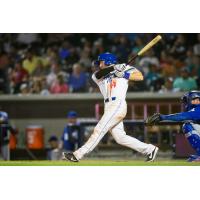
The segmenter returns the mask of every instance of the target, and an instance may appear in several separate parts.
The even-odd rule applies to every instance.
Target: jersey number
[[[112,80],[110,83],[110,89],[113,90],[111,89],[116,87],[116,81],[117,80],[113,79]]]

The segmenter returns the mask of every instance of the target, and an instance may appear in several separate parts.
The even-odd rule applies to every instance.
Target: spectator
[[[27,83],[23,83],[20,87],[20,95],[28,95],[29,93],[29,87]]]
[[[50,148],[48,149],[47,154],[47,159],[50,160],[60,160],[61,158],[61,152],[59,148],[59,143],[58,138],[54,135],[52,135],[49,139],[48,141],[49,143]]]
[[[3,93],[9,93],[9,84],[8,73],[8,69],[10,62],[10,60],[7,54],[3,52],[2,53],[0,48],[0,94]]]
[[[84,92],[86,91],[87,81],[87,76],[85,72],[82,72],[82,66],[78,63],[77,63],[73,65],[73,69],[72,73],[69,78],[69,82],[68,83],[70,87],[70,91],[73,92]]]
[[[33,77],[42,77],[47,75],[49,70],[49,68],[44,66],[42,60],[38,60],[37,65],[36,63],[36,67],[32,74]]]
[[[53,61],[51,68],[51,70],[49,74],[47,75],[47,79],[46,79],[48,87],[50,88],[55,81],[57,80],[57,76],[58,74],[62,74],[65,80],[67,79],[68,75],[67,73],[61,70],[60,65],[57,61]]]
[[[43,56],[44,56],[43,59],[44,60],[46,60],[47,65],[51,65],[50,64],[57,61],[58,63],[59,57],[58,59],[58,54],[57,50],[58,52],[57,48],[49,47],[48,47],[46,51]]]
[[[197,84],[195,79],[191,77],[190,76],[188,68],[184,67],[185,68],[181,69],[181,76],[176,78],[173,83],[173,86],[174,90],[179,91],[188,91],[197,89]]]
[[[165,81],[164,85],[162,85],[161,89],[157,92],[161,93],[172,92],[176,92],[175,88],[174,90],[173,87],[173,78],[171,77],[169,77],[165,79]]]
[[[67,115],[67,123],[64,129],[61,139],[60,148],[62,148],[67,151],[73,151],[81,146],[82,146],[83,140],[84,135],[83,128],[77,120],[77,113],[74,111],[69,111]]]
[[[140,66],[142,66],[144,72],[144,76],[145,74],[146,76],[149,71],[149,66],[151,65],[155,65],[153,66],[159,67],[160,64],[158,58],[154,56],[154,54],[153,50],[148,50],[150,51],[146,52],[145,56],[140,60],[139,65]]]
[[[193,49],[194,53],[194,55],[199,56],[200,56],[200,33],[197,34],[197,39],[198,43],[194,45]]]
[[[192,62],[194,56],[193,52],[190,48],[186,53],[186,57],[184,62],[186,62],[184,63],[188,66],[192,65],[193,60]]]
[[[22,67],[22,63],[21,61],[17,61],[15,64],[14,69],[12,70],[10,75],[11,85],[13,92],[11,93],[19,93],[20,88],[21,84],[27,81],[28,81],[28,72]]]
[[[42,77],[41,80],[41,90],[40,94],[45,96],[50,94],[50,92],[49,92],[46,80],[46,77]]]
[[[144,46],[142,39],[140,37],[136,37],[135,40],[135,44],[133,50],[132,48],[132,52],[136,55]]]
[[[64,82],[64,78],[62,74],[58,74],[57,77],[57,79],[53,83],[50,89],[50,92],[53,94],[68,93],[69,89],[67,84]]]
[[[41,80],[38,78],[34,78],[33,80],[32,87],[31,87],[29,92],[33,94],[40,94],[42,89]]]
[[[32,74],[35,70],[37,66],[40,59],[40,58],[36,56],[33,50],[34,49],[30,49],[28,50],[27,50],[26,54],[26,58],[23,62],[23,68],[28,71],[29,75],[33,75]]]
[[[104,52],[104,48],[101,40],[96,40],[93,44],[92,50],[92,54],[95,59],[99,54],[100,54]]]
[[[65,41],[62,45],[61,49],[59,51],[59,56],[61,60],[63,60],[67,59],[70,55],[70,46],[69,42]]]
[[[1,93],[6,94],[4,93],[9,93],[9,89],[8,84],[9,86],[8,82],[9,84],[8,79],[8,77],[6,69],[0,69],[0,95]]]
[[[196,56],[193,55],[192,60],[190,65],[188,65],[188,68],[192,74],[193,77],[200,77],[200,57]]]
[[[119,44],[117,45],[116,54],[117,52],[117,57],[120,58],[120,62],[125,63],[127,62],[129,53],[130,53],[130,42],[129,42],[127,37],[125,35],[121,35],[121,37],[119,39]]]
[[[160,65],[161,69],[161,73],[163,77],[172,77],[176,75],[176,69],[174,65],[174,61],[173,57],[169,55],[164,51],[162,51],[161,54]]]
[[[149,67],[149,72],[147,74],[145,79],[146,79],[147,88],[150,88],[151,91],[154,91],[155,90],[155,86],[154,84],[159,78],[160,77],[157,71],[157,67],[156,65],[152,65],[152,63]]]
[[[172,47],[170,50],[170,54],[177,58],[181,60],[184,60],[185,59],[185,55],[186,53],[188,48],[186,44],[185,35],[183,34],[179,34]]]
[[[81,54],[80,60],[79,63],[84,67],[86,68],[84,69],[88,69],[92,66],[92,62],[90,57],[89,56],[89,51],[83,51]]]

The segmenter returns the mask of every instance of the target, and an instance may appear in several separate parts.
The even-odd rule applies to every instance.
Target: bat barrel
[[[143,54],[147,51],[158,42],[163,38],[159,35],[157,36],[151,41],[141,50],[138,52],[138,54],[139,56]]]
[[[157,36],[152,40],[143,48],[137,53],[138,54],[134,56],[128,61],[127,65],[131,64],[137,57],[142,55],[147,51],[158,42],[163,38],[159,35]]]

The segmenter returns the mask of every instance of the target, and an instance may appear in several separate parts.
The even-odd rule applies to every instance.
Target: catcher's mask
[[[199,98],[200,100],[200,91],[192,91],[185,93],[181,98],[181,100],[184,106],[184,110],[187,111],[191,110],[191,109],[196,107],[197,105],[192,104],[191,101],[197,98]]]
[[[104,61],[106,63],[104,64],[108,66],[112,64],[117,64],[117,58],[114,54],[107,52],[105,53],[103,53],[98,56],[98,60],[94,62],[96,63],[95,64],[99,66],[100,62],[100,61]]]

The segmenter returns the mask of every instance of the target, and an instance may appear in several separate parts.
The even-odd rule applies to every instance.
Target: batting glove
[[[123,78],[124,76],[124,72],[123,71],[121,72],[116,70],[114,74],[115,74],[116,77]]]
[[[126,68],[126,64],[122,63],[124,64],[118,64],[114,65],[114,69],[117,71],[121,72],[125,70]]]

